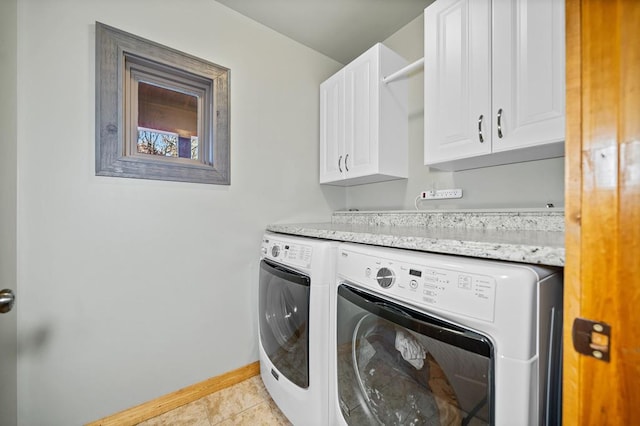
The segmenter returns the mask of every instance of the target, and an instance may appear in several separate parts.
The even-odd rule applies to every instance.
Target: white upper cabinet
[[[345,107],[344,89],[345,83],[344,74],[344,70],[342,70],[324,82],[320,87],[320,171],[321,183],[323,182],[323,178],[327,181],[343,180],[344,169],[343,165],[344,155],[344,133],[345,115],[344,111]]]
[[[500,115],[500,130],[496,125],[493,132],[494,138],[493,148],[494,152],[535,145],[564,141],[565,135],[565,41],[564,2],[556,0],[493,0],[493,15],[494,19],[492,64],[493,68],[493,96],[494,120],[497,124]]]
[[[562,156],[564,152],[564,117],[565,101],[564,2],[560,0],[438,0],[425,9],[425,165],[446,170],[458,170]]]
[[[490,49],[491,31],[490,0],[438,0],[425,10],[425,142],[425,162],[431,163],[491,153],[489,112],[491,109],[491,54]]]
[[[405,60],[382,44],[377,44],[320,85],[320,183],[346,186],[404,178],[408,178],[408,88],[406,80],[398,80],[385,84],[381,79],[405,66]]]

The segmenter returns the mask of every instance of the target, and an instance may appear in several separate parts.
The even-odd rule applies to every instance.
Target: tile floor
[[[291,424],[280,411],[269,395],[259,375],[231,387],[214,393],[198,400],[141,423],[137,426],[235,426],[239,425],[264,426],[291,426]]]

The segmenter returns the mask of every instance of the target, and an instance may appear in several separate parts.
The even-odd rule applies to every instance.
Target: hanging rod
[[[390,83],[398,78],[408,74],[416,69],[423,68],[424,64],[424,58],[422,58],[412,63],[401,69],[383,78],[382,81],[384,83]]]

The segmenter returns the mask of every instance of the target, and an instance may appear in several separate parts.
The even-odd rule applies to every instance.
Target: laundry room
[[[538,32],[528,57],[509,58],[527,71],[492,75],[491,51],[482,51],[480,59],[460,53],[482,42],[475,25],[440,36],[429,30],[481,16],[489,44],[498,1],[417,0],[320,2],[201,0],[4,0],[0,5],[0,127],[3,131],[0,165],[0,289],[0,302],[8,311],[0,315],[1,425],[181,424],[167,414],[188,405],[203,415],[182,424],[241,424],[240,418],[216,416],[217,404],[196,401],[249,379],[275,416],[274,424],[349,424],[352,398],[340,399],[335,339],[370,329],[388,331],[390,323],[407,329],[394,348],[413,370],[440,374],[443,393],[456,393],[453,411],[420,396],[417,401],[456,423],[493,424],[508,397],[492,388],[506,381],[505,371],[526,373],[501,358],[534,360],[560,381],[559,352],[540,353],[538,326],[561,333],[557,325],[525,322],[534,332],[510,353],[497,324],[507,323],[502,290],[511,265],[525,264],[535,293],[544,277],[592,283],[601,278],[613,283],[638,279],[638,216],[624,213],[638,210],[638,146],[565,145],[565,133],[581,142],[566,116],[582,117],[565,93],[587,93],[583,86],[565,84],[565,71],[571,76],[571,39],[577,1],[541,0],[548,8],[503,11],[506,20],[521,13]],[[288,345],[274,333],[272,350],[263,346],[262,321],[298,336],[288,323],[266,313],[270,303],[280,302],[261,289],[263,282],[306,282],[287,273],[308,274],[309,340],[295,351],[308,357],[285,362],[307,364],[307,376],[291,380],[310,392],[287,391],[288,370],[272,355]],[[166,147],[159,159],[130,137],[153,123],[129,127],[143,102],[143,85],[167,89],[162,102],[194,103],[199,134],[156,128],[163,142],[175,137],[175,159]],[[411,291],[413,281],[425,286],[425,298],[449,307],[431,273],[475,290],[475,300],[454,303],[457,316],[425,309],[401,295],[389,296],[398,306],[382,313],[373,302],[389,303],[376,289],[366,296],[365,280]],[[592,350],[587,365],[606,378],[615,354],[632,362],[637,353],[587,340]],[[562,322],[562,296],[555,284],[534,312]],[[606,341],[608,327],[631,313],[621,306],[614,317],[602,316],[599,305],[587,314]],[[633,71],[616,81],[621,93],[637,93],[631,81],[640,70],[632,54],[618,61]],[[287,404],[322,412],[308,422],[292,420]],[[630,117],[639,102],[600,94]],[[346,148],[348,135],[376,142],[360,151]],[[589,394],[577,383],[571,416],[581,420],[578,401]],[[446,358],[472,360],[479,368],[464,372]],[[430,349],[436,324],[450,336]],[[483,149],[452,157],[447,149],[466,150],[468,140]],[[498,50],[512,52],[521,37],[510,35]],[[344,260],[372,256],[355,273]],[[544,408],[561,406],[558,383],[554,392],[535,394],[556,398]],[[215,74],[214,85],[200,79],[200,65]],[[374,68],[345,77],[363,59]],[[484,262],[505,262],[506,270],[484,270]],[[544,135],[532,145],[509,137]],[[638,36],[637,30],[627,30],[610,44]],[[625,54],[602,41],[600,53]],[[519,118],[494,98],[521,108]],[[509,92],[528,77],[527,92]],[[426,10],[441,6],[432,26]],[[315,32],[322,30],[323,47],[313,44]],[[436,148],[425,143],[438,138],[449,141]],[[595,189],[579,183],[589,172]],[[620,401],[621,421],[632,406]],[[538,130],[531,124],[543,120],[555,122]],[[379,424],[390,419],[369,408]],[[579,287],[571,287],[573,300],[581,300]],[[624,273],[602,267],[607,259]],[[579,304],[571,302],[570,311],[580,317]],[[620,290],[611,300],[631,298]],[[640,15],[620,12],[616,20]],[[622,386],[634,375],[611,382]],[[467,270],[466,258],[480,262]],[[376,361],[371,352],[358,360]],[[521,146],[500,149],[499,142]],[[640,139],[627,128],[628,140]],[[464,343],[451,337],[461,331]]]

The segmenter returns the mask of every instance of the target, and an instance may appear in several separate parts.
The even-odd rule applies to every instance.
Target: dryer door
[[[267,355],[276,368],[291,381],[302,388],[307,388],[309,384],[308,347],[310,278],[268,260],[262,260],[260,265],[259,292],[260,341]]]
[[[492,424],[493,348],[488,338],[474,332],[354,288],[345,283],[338,287],[337,308],[337,371],[339,401],[344,419],[350,425],[369,425],[373,424],[396,425],[405,424],[430,425],[471,424],[475,425]]]

